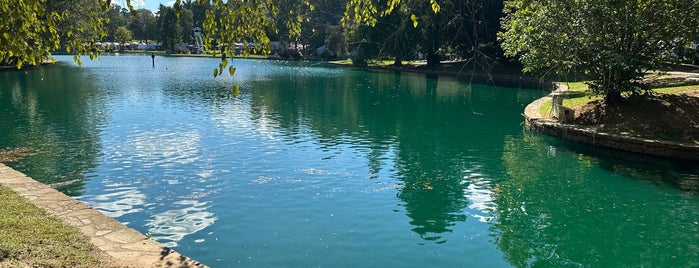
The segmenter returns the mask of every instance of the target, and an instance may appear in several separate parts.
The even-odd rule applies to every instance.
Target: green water
[[[36,70],[0,72],[0,148],[26,147],[32,154],[11,166],[44,183],[70,182],[59,189],[167,245],[212,267],[698,267],[699,263],[699,169],[695,163],[676,162],[576,145],[523,130],[523,106],[546,93],[540,90],[471,85],[445,77],[373,72],[328,67],[323,64],[236,60],[236,77],[211,78],[211,71],[218,63],[216,59],[156,57],[156,68],[151,67],[150,56],[104,56],[79,68],[65,57],[63,63]],[[237,96],[225,99],[234,83],[242,88]]]

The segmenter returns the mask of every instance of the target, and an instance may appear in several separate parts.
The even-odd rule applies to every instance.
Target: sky
[[[131,0],[131,3],[135,9],[146,8],[154,12],[154,13],[158,11],[158,8],[160,4],[162,4],[168,6],[172,6],[172,4],[176,1],[172,0]],[[115,3],[119,5],[119,6],[126,7],[126,1],[124,0],[116,0],[111,3]]]

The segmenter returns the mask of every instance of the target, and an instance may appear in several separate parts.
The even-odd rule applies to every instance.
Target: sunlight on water
[[[106,215],[113,218],[117,218],[127,214],[140,212],[144,209],[142,207],[145,203],[146,195],[142,193],[134,187],[120,187],[118,186],[115,188],[108,187],[108,193],[96,196],[84,195],[78,199],[101,211]]]
[[[199,134],[195,132],[187,132],[183,133],[159,131],[143,132],[133,135],[127,139],[126,143],[134,153],[135,161],[140,161],[145,163],[144,168],[149,168],[154,166],[173,167],[176,165],[182,165],[191,163],[197,160],[199,156],[198,148],[199,140]]]
[[[153,235],[151,237],[159,241],[168,247],[176,247],[178,242],[186,235],[193,234],[213,224],[217,218],[213,213],[206,211],[208,207],[207,202],[200,202],[192,200],[173,202],[172,207],[178,208],[153,215],[146,225],[148,228],[148,233]]]
[[[480,221],[485,223],[490,222],[493,218],[494,213],[497,211],[497,205],[494,201],[495,197],[491,184],[492,182],[486,179],[482,178],[482,174],[478,173],[471,173],[464,177],[462,183],[467,185],[464,189],[464,195],[470,202],[468,208],[476,211],[471,216],[476,218]]]

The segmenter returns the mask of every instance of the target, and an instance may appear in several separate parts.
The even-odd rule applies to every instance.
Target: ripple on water
[[[117,218],[127,214],[140,212],[144,209],[140,208],[145,204],[146,195],[142,193],[135,187],[121,187],[117,188],[106,189],[107,193],[98,195],[86,195],[79,197],[79,199],[108,216],[113,218]]]
[[[126,144],[132,144],[136,157],[143,160],[144,167],[162,166],[169,167],[176,165],[188,164],[197,160],[199,156],[198,146],[200,138],[197,131],[181,132],[152,131],[138,133],[130,137],[130,141]]]
[[[463,178],[461,184],[468,185],[463,189],[464,197],[468,198],[469,202],[468,208],[474,210],[472,216],[483,222],[488,222],[493,219],[493,215],[497,209],[497,205],[495,202],[494,194],[490,180],[483,178],[483,175],[477,172],[473,172],[469,171],[464,171],[467,173]]]
[[[187,235],[195,233],[213,224],[217,219],[214,213],[207,211],[208,207],[206,202],[202,202],[195,200],[181,200],[173,203],[171,206],[182,208],[167,211],[153,215],[148,221],[147,225],[149,234],[153,234],[151,237],[168,247],[176,247],[178,242]]]

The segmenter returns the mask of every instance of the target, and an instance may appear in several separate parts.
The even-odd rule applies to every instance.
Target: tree
[[[502,22],[503,31],[499,35],[506,55],[516,57],[523,63],[525,72],[535,72],[545,75],[550,74],[565,75],[572,72],[585,74],[590,80],[590,88],[597,94],[604,95],[607,102],[612,103],[622,99],[621,93],[626,92],[637,95],[644,92],[644,86],[641,80],[647,71],[655,69],[665,61],[667,54],[685,46],[697,36],[699,11],[699,2],[683,0],[546,0],[541,1],[523,0],[504,1],[506,16]]]
[[[447,29],[447,35],[451,37],[448,41],[455,53],[466,59],[468,64],[475,68],[479,68],[488,71],[492,65],[502,61],[503,53],[497,40],[497,33],[500,29],[500,21],[503,15],[503,1],[495,0],[472,0],[468,1],[455,1],[450,7],[446,7],[442,9],[446,14],[446,19],[449,21]]]
[[[404,24],[407,22],[414,28],[418,28],[420,32],[418,50],[425,52],[428,56],[428,65],[439,65],[439,59],[436,55],[441,45],[443,29],[439,27],[444,21],[440,20],[438,16],[442,6],[435,0],[390,0],[386,1],[378,0],[350,0],[347,4],[343,18],[341,20],[343,26],[351,31],[363,25],[374,27],[381,17],[389,16],[394,12],[398,12],[402,18],[409,18],[409,20],[400,20],[404,25],[396,25],[390,26],[396,29],[407,29]],[[398,34],[394,40],[401,40],[405,35]]]
[[[117,28],[117,29],[114,37],[116,42],[117,42],[121,43],[120,50],[122,53],[125,47],[124,43],[125,44],[131,40],[132,32],[125,27],[121,26]]]
[[[94,41],[99,40],[106,35],[104,25],[104,21],[100,16],[102,9],[99,1],[89,0],[54,0],[46,2],[46,7],[48,11],[56,14],[60,14],[61,18],[56,25],[56,30],[60,37],[60,45],[62,49],[71,50],[82,50],[84,51],[93,49]]]
[[[107,7],[106,0],[92,0],[86,3],[84,12],[74,12],[75,5],[71,5],[70,1],[53,1],[49,3],[45,0],[28,1],[24,0],[5,0],[0,2],[0,65],[14,65],[19,69],[24,64],[37,65],[47,58],[51,51],[64,47],[67,51],[76,53],[77,55],[88,54],[92,57],[96,56],[92,49],[94,41],[102,35],[103,22],[98,13],[93,11],[95,6]]]
[[[158,33],[157,20],[154,14],[150,10],[146,9],[139,9],[132,12],[133,18],[129,27],[133,34],[134,39],[140,40],[145,43],[148,43],[148,40],[158,38]]]
[[[60,18],[59,14],[48,12],[41,1],[31,2],[20,0],[12,0],[0,2],[0,48],[0,57],[3,65],[15,65],[19,70],[25,62],[34,65],[39,64],[47,55],[52,50],[58,48],[59,42],[59,37],[56,31],[56,26],[55,19]],[[46,21],[44,27],[36,27],[34,26],[42,23]],[[52,19],[45,20],[47,17]]]
[[[166,51],[172,52],[176,52],[176,46],[182,43],[182,27],[178,20],[176,12],[174,8],[160,5],[159,10],[159,15],[158,24],[160,29],[161,39],[163,47]]]
[[[128,26],[131,16],[127,13],[129,9],[124,9],[118,5],[113,4],[110,8],[103,13],[102,17],[106,18],[105,19],[105,26],[107,33],[105,40],[110,41],[115,41],[116,32],[119,27],[124,27]]]
[[[182,36],[181,38],[183,43],[190,44],[195,43],[194,39],[193,30],[194,29],[193,14],[192,10],[185,7],[179,6],[174,6],[175,9],[179,8],[180,14],[179,12],[178,20],[182,32]]]

